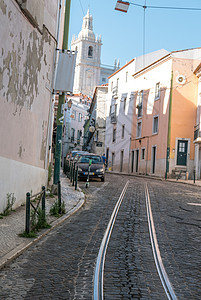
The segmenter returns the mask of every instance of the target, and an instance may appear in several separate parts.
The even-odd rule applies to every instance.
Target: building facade
[[[191,49],[189,50],[179,51],[170,53],[146,68],[134,74],[135,97],[134,102],[133,124],[131,142],[131,158],[130,173],[146,174],[163,177],[174,177],[184,173],[185,178],[193,178],[194,164],[194,127],[196,123],[198,80],[193,71],[200,61],[201,53],[201,49]]]
[[[105,138],[106,122],[107,96],[108,88],[107,84],[102,86],[97,86],[95,89],[88,115],[89,117],[85,124],[84,133],[85,131],[84,138],[84,149],[96,154],[101,155],[104,153],[105,149]]]
[[[59,1],[55,0],[51,1],[51,6],[49,6],[49,1],[36,1],[8,0],[6,1],[2,0],[0,8],[0,21],[1,25],[0,38],[2,45],[0,65],[0,100],[1,104],[0,115],[0,136],[1,140],[0,151],[0,213],[4,210],[7,204],[7,199],[8,195],[13,194],[16,200],[14,208],[25,202],[26,193],[32,191],[33,194],[41,190],[41,186],[47,184],[48,170],[49,143],[48,138],[50,127],[49,121],[52,99],[52,93],[51,95],[55,52],[57,40],[57,24],[59,8]]]

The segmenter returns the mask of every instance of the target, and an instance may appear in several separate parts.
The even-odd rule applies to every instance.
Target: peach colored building
[[[163,177],[173,176],[182,170],[182,174],[188,174],[190,179],[193,177],[194,165],[194,126],[196,122],[198,95],[198,79],[194,72],[201,60],[201,48],[173,52],[165,56],[151,65],[134,74],[134,106],[130,157],[130,173],[147,174]]]

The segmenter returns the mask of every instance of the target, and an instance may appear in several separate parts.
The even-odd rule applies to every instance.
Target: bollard
[[[75,164],[73,164],[73,175],[72,186],[74,186],[75,182]]]
[[[73,174],[72,161],[70,164],[70,182],[72,182],[72,172]]]
[[[26,218],[25,231],[28,235],[30,231],[30,195],[29,191],[26,195]]]
[[[77,190],[78,176],[78,166],[77,165],[76,170],[75,174],[76,172],[75,181],[75,190]]]
[[[195,169],[193,172],[193,178],[195,184]]]
[[[59,215],[61,212],[61,185],[59,180],[58,183],[58,199],[59,211]]]

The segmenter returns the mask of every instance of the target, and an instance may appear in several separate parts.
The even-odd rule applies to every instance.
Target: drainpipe
[[[57,115],[56,121],[57,123],[56,144],[55,155],[54,179],[53,183],[56,185],[60,180],[60,171],[62,144],[62,136],[63,124],[61,118],[62,116],[61,109],[65,99],[65,95],[63,92],[62,95],[59,95],[59,99]],[[62,50],[67,50],[68,48],[68,42],[69,28],[70,10],[71,0],[66,0],[65,11],[64,27],[63,40]]]
[[[165,179],[167,179],[167,175],[169,171],[169,165],[170,151],[170,147],[171,131],[171,123],[172,107],[172,98],[173,82],[173,70],[171,73],[171,82],[170,93],[169,110],[168,127],[167,145],[167,147],[166,162],[166,166]]]

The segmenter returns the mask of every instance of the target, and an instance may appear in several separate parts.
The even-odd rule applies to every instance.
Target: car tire
[[[104,182],[105,181],[105,177],[102,177],[101,180],[101,182]]]

